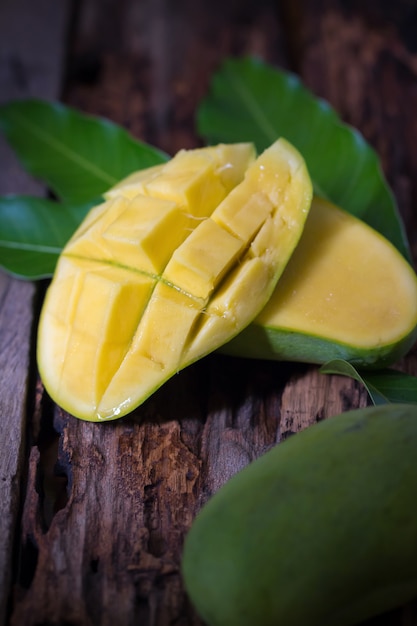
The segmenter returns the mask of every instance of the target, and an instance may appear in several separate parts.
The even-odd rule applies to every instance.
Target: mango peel
[[[209,626],[301,626],[351,626],[409,601],[417,596],[417,466],[415,461],[417,445],[417,407],[412,405],[387,405],[351,411],[316,424],[282,442],[233,477],[202,508],[185,540],[182,569],[185,585],[191,600],[201,616]]]
[[[179,370],[221,346],[248,325],[264,307],[300,238],[311,205],[312,185],[302,155],[284,139],[280,139],[255,159],[252,144],[222,145],[190,151],[181,151],[169,162],[133,175],[106,194],[106,201],[92,210],[63,250],[42,309],[38,331],[37,357],[40,373],[46,389],[57,404],[79,418],[92,421],[115,419],[129,413]]]

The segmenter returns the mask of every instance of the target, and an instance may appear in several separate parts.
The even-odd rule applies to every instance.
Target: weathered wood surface
[[[21,485],[26,464],[25,457],[26,433],[26,411],[31,402],[30,393],[32,389],[34,372],[30,366],[30,347],[32,335],[36,290],[34,284],[15,280],[0,272],[0,491],[0,623],[4,623],[10,593],[13,571],[12,566],[14,541],[18,525],[18,514],[21,507]],[[38,0],[30,4],[25,0],[0,1],[0,103],[15,98],[33,97],[58,98],[60,89],[65,38],[64,33],[67,26],[66,0],[62,1],[59,9],[55,0]],[[45,192],[38,183],[30,179],[20,167],[6,143],[0,138],[0,194],[16,192],[37,195]]]
[[[0,286],[1,392],[0,396],[1,498],[0,595],[5,624],[12,626],[59,625],[83,626],[96,625],[197,626],[201,623],[186,598],[178,572],[183,538],[201,504],[232,474],[291,433],[338,412],[367,404],[366,393],[355,383],[345,378],[321,376],[316,367],[240,360],[213,355],[176,376],[131,416],[110,424],[99,425],[80,422],[52,405],[36,381],[31,340],[37,313],[34,286],[3,277]],[[197,104],[206,91],[211,73],[225,56],[254,53],[277,65],[295,71],[315,93],[328,99],[346,120],[359,128],[378,151],[406,222],[415,259],[417,255],[417,118],[417,52],[413,35],[417,17],[412,3],[405,0],[396,3],[314,0],[220,2],[151,0],[117,2],[94,0],[73,3],[71,15],[62,0],[10,0],[0,5],[0,30],[11,34],[1,57],[2,68],[25,66],[28,78],[19,92],[18,72],[3,79],[1,98],[31,95],[59,98],[85,111],[106,116],[126,126],[133,134],[173,154],[178,148],[198,145],[193,116]],[[409,626],[417,624],[417,606],[411,605],[371,621],[380,626]],[[15,180],[2,173],[2,191],[28,192],[32,185],[19,173]],[[34,16],[23,38],[9,27],[24,14]],[[67,61],[58,93],[57,74],[64,43]],[[400,365],[417,375],[416,350]],[[26,47],[18,64],[11,62],[24,39]]]

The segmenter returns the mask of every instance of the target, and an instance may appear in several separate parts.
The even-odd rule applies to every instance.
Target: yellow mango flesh
[[[343,358],[363,367],[388,365],[398,359],[410,348],[416,337],[417,319],[417,277],[413,270],[395,248],[378,233],[358,219],[322,199],[315,197],[300,241],[267,305],[249,328],[221,350],[229,353],[255,357],[321,363],[334,358]]]
[[[38,364],[45,387],[57,404],[81,419],[96,421],[121,417],[140,404],[169,378],[185,366],[217,348],[248,325],[264,306],[300,237],[311,202],[312,187],[303,159],[293,147],[281,138],[256,159],[251,144],[221,145],[192,151],[181,151],[168,163],[145,170],[126,179],[106,194],[107,201],[90,212],[63,251],[43,306],[38,332]]]
[[[253,145],[248,143],[241,144],[222,144],[206,148],[179,151],[174,158],[167,163],[154,166],[135,172],[124,179],[103,195],[106,199],[110,199],[121,196],[129,199],[140,193],[146,196],[160,197],[192,206],[194,215],[207,215],[207,194],[214,200],[216,196],[223,197],[224,191],[228,192],[241,181],[242,173],[246,168],[250,160],[255,159],[255,150]],[[216,166],[216,178],[207,176],[208,164],[211,160]]]

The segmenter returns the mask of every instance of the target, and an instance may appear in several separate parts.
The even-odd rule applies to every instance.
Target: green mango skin
[[[322,364],[335,359],[343,359],[357,367],[370,370],[388,367],[394,364],[408,353],[417,339],[417,327],[414,328],[400,340],[390,344],[368,348],[358,347],[350,344],[334,341],[300,332],[263,326],[257,323],[253,322],[238,335],[219,349],[221,353],[232,356],[268,360]]]
[[[417,596],[417,405],[392,404],[351,411],[316,424],[282,442],[234,476],[202,508],[185,540],[182,564],[184,584],[192,602],[208,626],[351,626],[407,602]]]

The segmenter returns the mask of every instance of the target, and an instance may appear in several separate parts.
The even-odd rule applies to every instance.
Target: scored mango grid
[[[163,331],[162,334],[162,339],[159,343],[158,353],[162,349],[161,355],[157,355],[153,349],[144,351],[147,356],[142,356],[138,354],[129,354],[129,367],[120,368],[112,380],[113,367],[108,378],[112,383],[112,387],[117,387],[117,383],[120,379],[124,380],[124,384],[131,381],[125,379],[133,378],[134,388],[133,393],[137,395],[137,388],[139,384],[134,375],[135,371],[139,371],[144,361],[147,361],[150,375],[150,379],[154,378],[155,387],[160,386],[165,378],[168,378],[180,364],[183,366],[187,363],[181,363],[181,354],[184,350],[187,338],[190,334],[191,330],[195,331],[196,327],[196,317],[202,317],[202,313],[206,314],[208,299],[203,303],[199,302],[199,306],[194,306],[196,299],[195,294],[182,291],[179,285],[171,283],[171,281],[165,282],[161,278],[164,274],[157,274],[149,276],[133,267],[121,265],[119,261],[111,260],[109,256],[106,261],[107,265],[100,268],[99,272],[93,269],[96,279],[100,273],[104,275],[100,277],[105,280],[105,275],[110,276],[111,272],[120,274],[120,269],[129,269],[130,274],[127,286],[122,283],[119,275],[110,278],[109,284],[116,301],[119,297],[121,304],[125,298],[125,293],[126,289],[135,291],[136,283],[132,283],[131,278],[133,274],[141,278],[142,282],[147,279],[156,279],[151,286],[150,291],[154,296],[156,292],[158,297],[149,298],[147,302],[157,306],[161,303],[169,305],[167,309],[163,312],[169,315],[159,315],[152,311],[152,307],[147,305],[144,316],[138,315],[141,322],[130,344],[131,348],[131,352],[140,349],[142,340],[142,349],[144,346],[143,337],[145,336],[144,327],[147,328],[147,322],[151,326],[156,326],[156,333],[147,335],[148,339],[152,336],[159,336],[164,328],[158,327],[158,320],[169,318],[169,323],[163,326],[167,329],[173,324],[175,327],[175,340],[169,345]],[[279,174],[273,175],[280,179],[278,194],[281,194],[281,201],[276,197],[277,189],[276,181],[272,181],[273,194],[259,193],[259,183],[257,193],[251,185],[246,189],[235,188],[233,192],[236,197],[236,203],[230,203],[229,198],[234,194],[229,194],[227,203],[220,204],[212,216],[212,220],[206,220],[200,224],[193,232],[193,234],[206,223],[210,224],[212,229],[214,223],[218,227],[223,228],[227,236],[231,234],[230,231],[236,231],[232,236],[241,231],[242,227],[246,238],[245,245],[240,245],[236,247],[241,251],[241,257],[231,255],[230,265],[234,266],[234,270],[239,278],[237,289],[234,284],[235,280],[226,282],[230,283],[225,287],[221,296],[227,304],[233,301],[235,294],[239,294],[238,298],[239,302],[245,295],[243,287],[246,279],[240,280],[243,275],[250,278],[249,282],[261,284],[257,292],[257,287],[253,288],[254,301],[256,302],[262,292],[263,287],[268,288],[268,282],[275,271],[273,264],[268,268],[268,264],[271,260],[268,256],[267,249],[265,258],[260,259],[264,252],[264,244],[273,243],[278,240],[276,236],[271,237],[270,232],[272,224],[272,232],[281,227],[280,219],[276,220],[275,209],[281,204],[287,202],[285,187],[291,186],[291,178],[297,174],[293,167],[286,168],[282,171],[280,166],[284,164],[288,155],[282,155],[283,159],[278,159],[276,154],[272,160],[274,166],[278,166]],[[88,230],[84,227],[79,240],[83,239],[87,244],[86,249],[87,253],[93,254],[93,247],[95,253],[101,252],[94,260],[89,256],[80,255],[77,262],[83,258],[83,262],[90,266],[91,271],[93,265],[97,268],[97,263],[101,263],[103,259],[101,258],[103,250],[103,238],[93,240],[93,246],[90,236],[85,236]],[[189,354],[194,352],[194,355],[201,356],[204,351],[209,351],[205,343],[212,330],[208,328],[204,321],[205,328],[201,338],[197,338],[188,352]],[[102,350],[97,350],[97,354],[93,355],[95,359],[94,368],[99,368],[103,363],[106,364],[110,360],[114,362],[120,360],[120,357],[115,359],[110,359],[109,354],[111,354],[109,347],[102,344]],[[90,221],[91,230],[94,230],[94,225],[100,222],[100,217],[102,222],[108,220],[109,212],[98,208],[94,217]],[[74,255],[75,249],[79,243],[75,237],[70,244],[62,258],[62,263],[70,261],[70,257]],[[226,331],[221,329],[221,340],[227,340],[227,333],[232,334],[235,328],[234,324],[229,322],[232,316],[228,310],[227,313],[229,326],[226,325]],[[219,307],[219,297],[217,297],[216,305],[213,307],[210,300],[211,316],[215,315],[223,317],[222,307],[224,303],[220,302],[220,310]],[[245,254],[246,257],[255,256],[252,260],[258,262],[247,267],[248,263],[243,267],[244,271],[242,273],[242,264]],[[91,404],[97,403],[97,397],[101,397],[103,390],[103,384],[101,384],[100,389],[96,389],[96,399],[91,398],[88,402]],[[107,408],[103,415],[96,414],[98,419],[115,416],[118,413],[112,409],[112,416]],[[259,169],[250,168],[253,175],[262,177],[264,166],[260,164]],[[178,262],[178,258],[174,259],[184,253],[180,246],[172,256],[170,262]],[[223,275],[213,283],[217,289],[226,277],[226,273],[223,266]],[[74,302],[80,302],[79,291],[73,299]],[[96,376],[96,380],[103,383],[105,377],[101,376]],[[185,241],[186,249],[193,237],[190,236]],[[167,347],[174,347],[172,353],[166,355]],[[258,222],[254,227],[252,223],[254,214]],[[239,318],[240,312],[233,311],[235,319]],[[144,390],[149,396],[152,391],[152,387]],[[249,197],[250,201],[246,206],[243,200]],[[126,197],[123,202],[119,204],[119,208],[126,204]],[[78,277],[77,283],[83,282],[83,277]],[[181,320],[182,328],[178,329],[178,320]],[[108,333],[97,333],[102,336],[108,336]],[[255,237],[257,230],[261,230],[258,237]],[[112,396],[107,389],[105,396]],[[239,198],[239,190],[242,192],[243,196]],[[161,373],[163,369],[168,370],[165,374]],[[102,308],[109,310],[108,304]],[[131,338],[131,332],[125,334]],[[267,228],[265,222],[270,222]],[[135,370],[134,364],[139,367]],[[210,322],[215,321],[210,317]],[[300,195],[296,191],[295,196]],[[100,328],[100,324],[97,324],[97,328]],[[74,388],[78,388],[77,382]],[[112,404],[107,402],[108,407]],[[74,294],[79,290],[76,288]],[[179,337],[182,331],[183,336]],[[248,295],[250,299],[250,289]],[[61,346],[66,342],[61,342]],[[147,316],[150,319],[146,321]],[[178,351],[175,353],[175,347]],[[122,209],[119,214],[123,213]],[[117,305],[114,310],[118,309]],[[247,232],[248,227],[250,232]],[[167,297],[167,290],[169,294]],[[60,343],[59,337],[58,344]]]
[[[161,370],[170,365],[173,358],[180,360],[181,354],[163,355],[166,347],[161,327],[151,329],[156,320],[169,324],[176,323],[178,336],[180,330],[184,334],[181,352],[199,316],[205,315],[208,302],[234,265],[240,266],[246,254],[252,255],[249,248],[252,238],[244,241],[228,231],[224,225],[208,218],[201,222],[185,241],[185,245],[177,247],[161,273],[152,272],[147,269],[115,261],[109,237],[100,239],[106,243],[101,250],[94,250],[96,254],[103,250],[111,253],[94,258],[85,256],[84,240],[79,247],[76,241],[62,257],[85,266],[86,274],[80,273],[79,281],[86,280],[84,288],[87,302],[91,302],[91,295],[95,290],[92,281],[94,276],[97,282],[97,298],[107,291],[107,305],[97,302],[97,310],[124,310],[133,312],[118,323],[107,317],[107,324],[114,329],[110,332],[105,330],[104,321],[100,324],[94,317],[94,327],[87,329],[82,326],[89,317],[82,310],[81,284],[73,291],[72,301],[78,308],[70,315],[75,322],[74,331],[101,335],[101,337],[111,337],[111,345],[101,343],[100,352],[105,352],[114,369],[121,363],[135,334],[141,331],[142,354],[154,363],[159,363]],[[124,214],[126,221],[119,234],[131,221],[130,209],[128,205],[125,210],[107,230],[115,234],[117,221],[122,223]],[[262,203],[261,219],[252,230],[253,237],[265,221],[267,203]],[[97,378],[105,388],[111,378],[111,373],[104,377],[102,370]],[[131,275],[126,283],[120,274],[126,271],[138,277],[133,281]],[[159,349],[152,345],[151,338],[159,335]],[[119,343],[123,347],[117,355],[114,346]],[[126,233],[126,243],[129,247],[133,243]],[[136,250],[142,247],[137,239],[135,243]],[[83,237],[91,242],[89,231]],[[114,283],[125,286],[115,290]],[[122,258],[118,248],[116,258]],[[169,356],[168,363],[164,363],[165,356]],[[178,328],[181,319],[183,328]],[[77,328],[77,318],[81,327]],[[131,256],[128,249],[127,256]]]
[[[174,310],[192,326],[194,320],[184,314],[184,306],[195,317],[204,311],[211,291],[219,281],[220,273],[213,277],[213,285],[206,288],[206,294],[197,296],[174,283],[161,272],[169,259],[170,254],[157,258],[156,263],[146,266],[146,261],[153,258],[150,253],[154,250],[164,249],[168,246],[156,246],[162,240],[168,240],[173,250],[179,246],[181,229],[187,237],[187,227],[191,229],[195,219],[190,210],[203,204],[210,209],[218,205],[219,193],[215,185],[210,184],[210,191],[216,192],[211,202],[207,202],[207,192],[203,202],[198,202],[189,177],[188,187],[182,195],[188,206],[182,208],[172,201],[138,195],[129,202],[120,197],[106,204],[113,205],[100,207],[93,210],[88,226],[84,224],[65,250],[61,263],[66,259],[75,262],[79,271],[79,263],[83,264],[87,274],[82,273],[76,278],[73,290],[66,288],[66,293],[72,293],[63,322],[67,325],[71,322],[73,330],[72,342],[77,344],[77,353],[82,347],[81,336],[87,334],[111,338],[111,342],[97,342],[98,348],[91,367],[97,370],[96,381],[100,381],[100,389],[95,388],[98,399],[127,352],[145,309],[157,293],[166,306],[169,301]],[[118,309],[117,303],[124,305],[131,292],[137,295],[131,299],[142,305],[134,307],[120,306],[121,310],[129,309],[135,313],[124,317],[123,323],[115,324],[109,319],[100,321],[94,316],[94,328],[86,329],[84,325],[89,316],[82,313],[82,293],[84,283],[87,302],[91,303],[94,290],[93,275],[97,284],[97,298],[107,291],[108,305],[103,302],[95,308],[105,311]],[[124,281],[120,279],[120,270],[126,270],[142,277],[137,281],[128,280],[128,284],[117,289],[114,283],[122,285]],[[160,355],[153,354],[149,344],[146,350],[144,345],[144,355],[154,363],[159,361],[160,369],[165,367]],[[139,237],[132,238],[132,224],[144,224]],[[177,291],[176,298],[168,297],[163,292],[163,284]],[[224,234],[223,239],[238,241],[212,221],[213,227]],[[242,246],[241,242],[233,249],[228,265],[232,264]],[[201,167],[197,178],[212,179],[206,171],[201,173]],[[152,226],[145,215],[159,215]],[[76,349],[66,341],[66,352],[72,352]],[[149,318],[148,326],[154,318],[158,319],[158,314],[154,312]],[[62,315],[63,310],[60,306],[56,311],[56,317]],[[106,323],[114,328],[111,333],[105,330]],[[177,268],[181,265],[181,259],[175,259]],[[140,261],[145,264],[145,269],[140,268]],[[146,326],[146,321],[142,320],[141,327]],[[112,371],[109,370],[108,363],[112,363]],[[163,192],[168,195],[166,184]],[[106,365],[109,372],[104,376]],[[223,190],[222,195],[226,196],[227,190]],[[132,249],[137,256],[132,258]],[[123,245],[127,253],[123,255]],[[106,288],[106,275],[109,282]],[[124,258],[127,263],[119,262]],[[168,312],[165,305],[165,317]],[[106,360],[100,355],[106,354]],[[62,361],[69,362],[66,357]],[[136,211],[136,218],[132,215]]]

